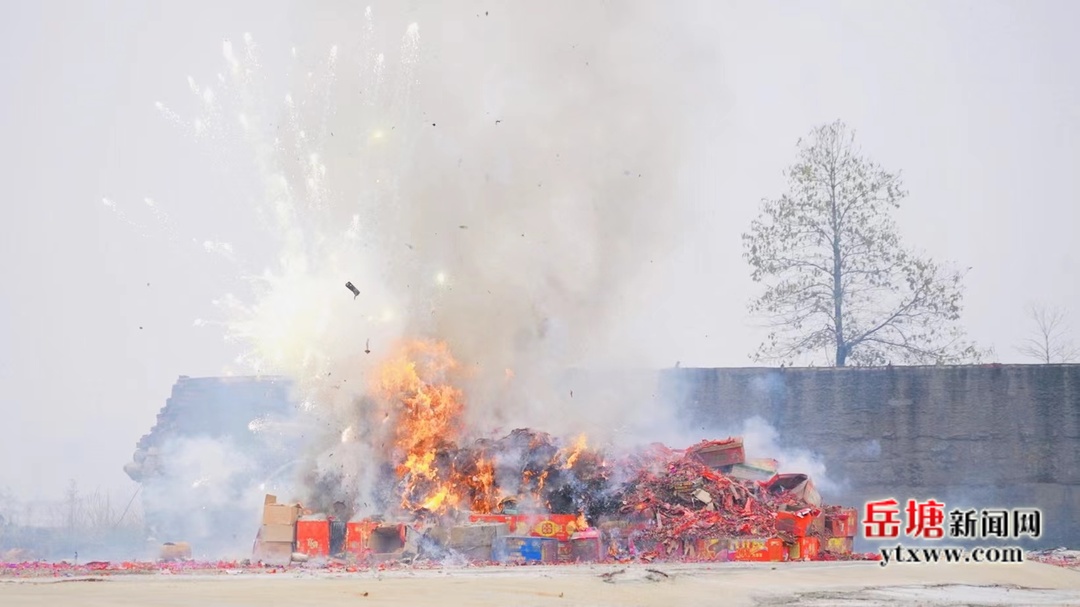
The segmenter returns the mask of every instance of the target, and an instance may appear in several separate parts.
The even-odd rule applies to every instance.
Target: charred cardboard
[[[811,506],[820,508],[822,504],[822,499],[808,475],[804,474],[777,474],[765,483],[769,492],[776,494],[788,491],[795,495]]]
[[[756,481],[765,481],[775,476],[778,470],[778,460],[757,458],[759,459],[747,459],[744,463],[732,465],[727,473],[730,476],[741,480]]]
[[[593,529],[575,532],[572,536],[569,543],[571,550],[571,559],[580,562],[590,562],[603,560],[603,545],[600,530]]]
[[[687,454],[695,457],[710,468],[717,469],[745,463],[745,452],[742,438],[735,437],[724,440],[704,441],[687,449]]]
[[[804,537],[812,531],[819,533],[824,532],[825,528],[820,510],[813,508],[807,508],[797,511],[781,511],[776,513],[776,530],[791,533],[797,537]]]

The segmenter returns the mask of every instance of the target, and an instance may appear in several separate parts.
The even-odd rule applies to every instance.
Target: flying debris
[[[366,354],[370,354],[370,339],[367,339],[366,342],[365,348],[365,352]]]
[[[350,282],[347,282],[345,286],[348,289],[354,294],[354,300],[360,294],[358,289]]]

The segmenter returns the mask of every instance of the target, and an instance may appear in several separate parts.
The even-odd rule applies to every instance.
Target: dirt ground
[[[532,566],[374,572],[335,574],[317,570],[292,570],[276,574],[248,573],[173,575],[155,574],[13,580],[0,580],[0,606],[216,606],[392,605],[396,607],[449,606],[632,606],[671,605],[704,606],[832,606],[855,607],[912,605],[939,606],[1039,605],[1080,606],[1080,571],[1036,563],[1013,564],[901,565],[880,566],[877,562],[811,563],[746,563],[663,565]]]

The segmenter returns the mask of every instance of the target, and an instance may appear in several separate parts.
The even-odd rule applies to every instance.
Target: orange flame
[[[587,447],[587,438],[585,434],[581,434],[577,438],[572,446],[566,450],[566,460],[563,465],[564,469],[571,469],[577,461],[581,454]]]
[[[462,433],[462,416],[465,406],[464,394],[452,384],[455,375],[462,372],[444,342],[415,340],[406,342],[378,368],[373,381],[373,390],[394,413],[383,421],[393,423],[395,474],[401,482],[401,508],[412,511],[423,509],[440,514],[464,507],[480,514],[499,512],[505,503],[523,500],[538,504],[552,470],[571,470],[587,450],[586,435],[581,435],[569,446],[553,453],[546,467],[522,470],[520,495],[505,495],[498,487],[494,457],[483,449],[461,450],[455,448]],[[543,447],[538,438],[532,447]],[[508,379],[514,374],[507,368]]]
[[[445,342],[411,341],[403,346],[381,366],[375,380],[375,392],[389,402],[400,406],[395,429],[395,445],[402,455],[396,473],[405,483],[401,505],[408,509],[424,508],[434,511],[441,511],[457,504],[459,500],[452,483],[452,471],[435,462],[439,448],[456,439],[460,432],[460,420],[464,405],[462,393],[448,382],[448,375],[458,367]]]

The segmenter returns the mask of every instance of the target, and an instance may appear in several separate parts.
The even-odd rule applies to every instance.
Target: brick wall
[[[826,495],[827,501],[857,504],[872,498],[894,496],[899,499],[936,497],[949,507],[1036,506],[1043,509],[1046,533],[1039,546],[1080,546],[1080,394],[1080,365],[988,365],[935,367],[744,369],[671,369],[660,372],[662,391],[698,429],[728,431],[756,414],[772,424],[786,443],[819,454],[827,466],[830,479],[845,486],[835,495]]]

